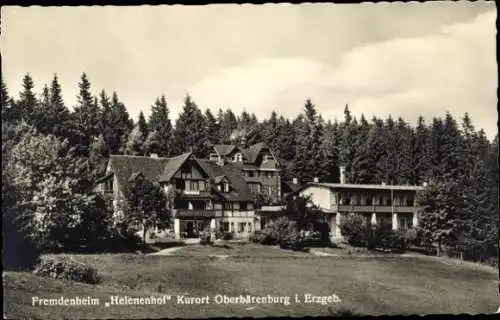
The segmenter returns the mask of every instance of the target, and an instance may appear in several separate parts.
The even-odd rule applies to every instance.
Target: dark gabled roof
[[[225,156],[231,153],[236,147],[235,145],[229,145],[217,144],[212,148],[221,156]]]
[[[225,176],[230,181],[231,187],[231,191],[227,193],[220,192],[219,195],[227,201],[254,201],[253,196],[250,191],[245,181],[242,176],[240,167],[232,163],[228,163],[222,166],[218,165],[212,161],[204,159],[198,159],[197,161],[204,170],[204,171],[208,173],[211,179],[213,180],[217,177]]]
[[[140,173],[148,180],[153,182],[157,182],[159,177],[163,171],[169,160],[168,158],[154,158],[141,156],[121,155],[111,155],[109,161],[113,172],[116,176],[119,184],[126,196],[128,192],[129,180],[133,174]]]
[[[224,180],[225,177],[226,179],[226,175],[220,175],[222,176],[218,176],[214,178],[214,182],[217,184]]]
[[[259,143],[252,145],[245,149],[243,151],[244,156],[248,163],[255,163],[260,152],[266,145],[263,143]]]
[[[105,177],[107,178],[113,173],[115,174],[124,196],[127,196],[130,181],[141,175],[146,179],[153,182],[160,182],[170,180],[174,174],[178,171],[184,162],[189,159],[192,153],[188,153],[172,158],[154,158],[141,156],[119,155],[111,155],[109,161],[113,172],[109,174]],[[230,193],[220,193],[217,195],[228,201],[253,201],[253,197],[241,173],[241,164],[231,163],[220,166],[212,161],[203,159],[194,159],[199,165],[202,170],[214,181],[219,180],[219,182],[226,178],[230,181],[231,189]],[[216,194],[219,191],[215,190]]]
[[[169,181],[175,174],[189,157],[190,157],[192,153],[190,151],[189,153],[185,153],[175,157],[171,158],[170,158],[163,171],[160,177],[159,176],[159,181],[163,182],[164,181]]]
[[[298,190],[303,187],[303,185],[298,183],[296,184],[293,183],[293,181],[283,181],[282,184],[282,189],[283,193],[287,193],[294,192]]]

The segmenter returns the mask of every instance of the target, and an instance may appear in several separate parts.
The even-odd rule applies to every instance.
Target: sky
[[[172,6],[106,7],[2,7],[0,45],[2,57],[2,73],[11,95],[18,96],[23,75],[30,73],[35,82],[37,92],[57,74],[63,89],[63,98],[69,107],[76,105],[79,77],[86,71],[95,95],[103,89],[110,93],[115,91],[135,119],[141,110],[147,115],[155,98],[165,93],[174,121],[181,109],[184,97],[189,93],[200,108],[214,110],[230,108],[238,115],[244,110],[255,113],[259,119],[268,118],[272,110],[292,119],[303,110],[305,100],[310,98],[325,119],[343,119],[343,109],[347,103],[354,116],[402,117],[414,123],[420,114],[429,121],[435,116],[444,116],[448,110],[458,120],[468,111],[477,129],[483,128],[491,139],[497,132],[497,115],[496,10],[494,2],[436,2],[417,3],[311,4],[221,5],[192,6],[178,5]]]

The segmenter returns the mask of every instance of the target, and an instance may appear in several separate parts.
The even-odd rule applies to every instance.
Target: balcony
[[[218,212],[214,210],[200,209],[191,210],[187,209],[177,209],[173,212],[174,214],[172,215],[176,218],[212,218],[216,217],[217,213]]]
[[[174,218],[207,218],[238,217],[254,217],[254,211],[240,210],[233,210],[235,211],[227,210],[222,210],[196,209],[192,210],[186,209],[176,209],[173,214]]]
[[[200,195],[200,191],[198,190],[184,190],[183,195]]]
[[[393,212],[398,213],[412,213],[418,208],[411,206],[393,206],[395,207],[388,206],[366,205],[338,205],[338,212],[347,212],[370,213],[383,213],[381,212],[389,213]]]
[[[192,190],[187,190],[177,189],[176,192],[179,196],[183,197],[192,198],[212,198],[210,191]]]

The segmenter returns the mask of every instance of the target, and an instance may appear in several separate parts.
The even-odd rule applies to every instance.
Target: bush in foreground
[[[200,234],[200,244],[204,245],[208,245],[213,243],[212,238],[212,230],[208,227],[207,226]]]
[[[100,280],[100,276],[95,268],[85,263],[77,261],[68,257],[59,257],[55,258],[51,258],[45,259],[38,265],[34,271],[36,275],[53,279],[61,279],[93,284],[97,284]]]
[[[22,224],[17,220],[12,212],[4,211],[3,214],[3,230],[2,235],[3,240],[2,261],[4,270],[15,271],[32,270],[39,262],[40,251],[37,247],[33,239],[29,236],[29,232],[21,227]]]
[[[364,219],[361,215],[354,213],[349,213],[348,215],[342,218],[340,225],[340,230],[342,234],[346,239],[349,244],[353,246],[361,246],[365,244],[366,237],[368,236],[369,231],[365,225]]]
[[[256,231],[252,233],[249,237],[249,241],[263,245],[274,245],[277,243],[277,239],[274,237],[274,233],[272,229],[273,228],[267,227],[262,230]]]

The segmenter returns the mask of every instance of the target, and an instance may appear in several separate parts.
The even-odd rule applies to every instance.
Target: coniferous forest
[[[428,123],[420,116],[415,127],[409,123],[415,120],[389,116],[385,119],[351,114],[348,105],[344,105],[344,119],[326,121],[318,112],[313,100],[297,101],[304,104],[303,111],[294,119],[288,119],[273,111],[267,119],[259,119],[252,113],[235,114],[230,109],[213,111],[197,105],[194,97],[186,96],[179,118],[172,123],[167,96],[151,97],[150,115],[147,119],[142,112],[137,120],[131,117],[117,92],[101,92],[95,97],[91,92],[91,82],[84,72],[78,84],[79,91],[77,104],[70,109],[62,99],[63,88],[56,76],[38,92],[29,73],[23,78],[20,88],[7,88],[3,81],[1,89],[2,119],[2,208],[4,227],[4,244],[16,250],[29,246],[29,240],[50,248],[66,248],[75,243],[85,243],[91,247],[109,232],[109,216],[98,195],[93,194],[92,185],[104,172],[107,158],[112,154],[149,155],[153,153],[167,157],[190,151],[199,157],[206,157],[211,144],[242,143],[249,145],[260,142],[266,143],[283,163],[283,180],[299,179],[302,183],[311,181],[317,176],[321,182],[338,182],[338,165],[346,166],[348,183],[427,185],[419,200],[424,208],[419,227],[426,239],[466,252],[475,259],[498,257],[498,134],[490,142],[483,130],[475,127],[469,115],[438,114]],[[20,92],[18,100],[11,97],[16,90]]]

